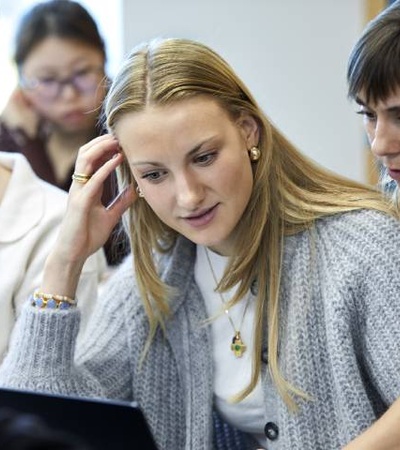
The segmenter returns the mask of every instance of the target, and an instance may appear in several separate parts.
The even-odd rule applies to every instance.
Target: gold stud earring
[[[144,196],[144,194],[139,186],[136,186],[136,192],[138,196],[138,197],[143,198]]]
[[[249,153],[250,161],[253,162],[257,162],[259,159],[261,155],[261,151],[255,146],[254,146],[248,151]]]

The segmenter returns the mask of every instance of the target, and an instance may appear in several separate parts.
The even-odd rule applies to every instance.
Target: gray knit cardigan
[[[400,225],[396,220],[372,211],[357,211],[317,220],[314,229],[286,238],[281,291],[280,365],[286,379],[309,395],[311,400],[298,400],[299,412],[290,414],[271,382],[267,364],[263,364],[262,378],[265,403],[265,421],[275,423],[279,428],[278,438],[268,444],[268,449],[300,450],[321,449],[339,449],[375,421],[400,394]],[[206,314],[205,306],[194,279],[195,246],[182,237],[165,263],[162,276],[167,283],[180,289],[171,301],[172,317],[168,320],[165,335],[158,331],[142,368],[138,363],[149,329],[132,272],[131,261],[126,261],[104,290],[86,335],[77,337],[79,326],[79,309],[68,311],[38,311],[27,304],[17,323],[9,352],[0,370],[0,384],[9,387],[137,401],[145,411],[160,450],[209,450],[213,448],[236,449],[256,448],[234,439],[226,426],[213,427],[213,375],[210,328],[203,325]]]

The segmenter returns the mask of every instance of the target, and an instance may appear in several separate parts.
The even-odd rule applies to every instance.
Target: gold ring
[[[88,183],[87,182],[90,180],[91,176],[92,175],[88,175],[74,172],[72,176],[72,180],[82,184]]]

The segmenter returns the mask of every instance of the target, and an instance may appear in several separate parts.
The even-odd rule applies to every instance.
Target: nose
[[[204,198],[204,193],[205,191],[204,186],[195,174],[188,172],[180,175],[176,179],[175,185],[177,202],[178,206],[186,210],[192,211],[199,207]]]
[[[375,156],[381,158],[395,155],[400,153],[400,128],[389,122],[384,120],[377,120],[376,124],[374,128],[368,132],[371,148],[371,150]]]
[[[72,82],[68,81],[65,81],[60,85],[59,96],[61,98],[67,99],[74,98],[79,95],[79,92]]]

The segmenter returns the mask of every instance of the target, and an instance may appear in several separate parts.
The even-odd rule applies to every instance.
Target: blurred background
[[[322,165],[352,179],[374,183],[376,179],[374,165],[369,155],[360,117],[355,114],[356,107],[348,101],[345,77],[347,59],[353,44],[367,21],[388,4],[388,0],[300,0],[206,0],[81,0],[83,4],[95,18],[106,41],[108,54],[108,72],[111,77],[115,74],[122,59],[136,43],[158,36],[188,37],[199,40],[209,45],[226,58],[251,90],[266,113],[287,137],[306,154]],[[2,109],[16,82],[16,72],[11,60],[15,26],[24,10],[39,2],[30,0],[0,0],[0,62],[1,72],[0,95],[0,109]]]

